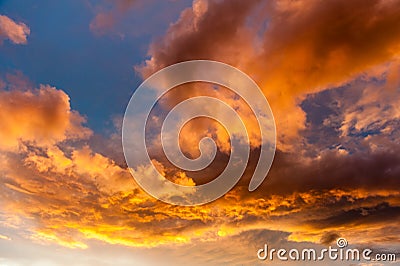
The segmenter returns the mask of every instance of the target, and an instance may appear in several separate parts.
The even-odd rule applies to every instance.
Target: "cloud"
[[[332,232],[328,232],[326,233],[322,236],[320,242],[321,240],[321,244],[330,245],[328,244],[334,243],[339,237],[340,239],[340,235],[338,233]]]
[[[392,123],[400,120],[400,110],[398,106],[400,87],[400,79],[399,75],[400,65],[398,60],[390,63],[389,65],[381,75],[376,75],[369,77],[365,77],[371,81],[362,89],[362,95],[350,104],[348,101],[342,109],[345,114],[340,129],[342,136],[346,136],[352,134],[364,134],[369,135],[391,133],[395,131],[397,127],[397,123]]]
[[[102,1],[96,1],[91,8],[95,14],[89,25],[90,30],[97,36],[116,36],[126,41],[130,41],[132,36],[136,41],[138,36],[147,36],[152,38],[163,33],[171,22],[175,21],[182,9],[190,4],[189,0],[178,1],[172,0],[162,1],[146,0],[148,1],[136,0],[104,0]]]
[[[398,106],[400,84],[397,78],[399,65],[397,59],[391,62],[378,65],[367,73],[341,86],[322,92],[308,95],[301,104],[302,109],[306,112],[307,128],[301,132],[306,140],[308,148],[305,154],[309,156],[317,156],[324,150],[336,149],[343,153],[364,153],[370,151],[392,153],[392,148],[397,147],[400,121]]]
[[[48,85],[40,85],[39,89],[29,90],[0,90],[0,149],[5,150],[16,150],[22,142],[33,143],[40,146],[50,145],[70,139],[75,139],[86,138],[91,135],[91,130],[82,126],[86,119],[77,112],[70,109],[69,96],[62,91]]]
[[[260,1],[243,2],[241,1],[232,1],[229,3],[226,1],[194,1],[193,7],[183,10],[178,21],[171,25],[164,37],[151,44],[149,51],[150,59],[146,61],[145,65],[136,67],[143,77],[147,77],[156,71],[168,65],[183,61],[195,59],[217,59],[218,57],[230,59],[224,62],[233,63],[241,57],[232,46],[234,41],[236,45],[240,45],[244,55],[247,50],[251,49],[251,40],[244,38],[252,35],[242,36],[248,34],[242,26],[250,12]]]
[[[145,77],[168,65],[186,60],[207,59],[222,61],[235,66],[247,73],[258,82],[271,104],[277,122],[279,149],[288,150],[302,141],[298,131],[305,128],[305,112],[298,106],[307,94],[314,93],[345,83],[377,64],[390,61],[398,55],[398,49],[400,22],[398,6],[395,2],[377,1],[353,1],[349,3],[342,1],[332,1],[322,6],[319,1],[276,1],[272,2],[256,1],[195,1],[192,8],[185,9],[176,23],[172,24],[165,35],[150,46],[149,51],[150,59],[136,69]],[[189,96],[194,95],[193,90],[187,89],[184,93]],[[357,17],[353,14],[357,9]]]
[[[0,233],[0,239],[5,240],[11,240],[8,236],[2,235]]]
[[[162,67],[179,61],[191,59],[214,59],[233,64],[251,75],[260,85],[273,106],[278,123],[280,147],[268,178],[257,191],[249,193],[246,184],[257,159],[257,141],[253,146],[249,167],[240,183],[221,199],[206,205],[189,207],[168,205],[151,198],[136,185],[120,156],[119,137],[114,135],[109,140],[103,136],[92,137],[92,131],[86,127],[84,117],[70,108],[70,99],[66,93],[48,85],[42,85],[35,89],[26,82],[2,85],[0,99],[0,226],[8,229],[3,234],[11,239],[7,245],[17,239],[26,239],[40,245],[54,244],[71,249],[85,249],[88,253],[98,244],[104,253],[104,245],[154,254],[160,250],[166,251],[163,255],[187,265],[193,259],[209,264],[225,265],[254,263],[257,249],[267,242],[284,246],[327,245],[340,235],[353,244],[398,247],[400,233],[398,225],[399,202],[400,148],[398,141],[398,65],[396,61],[399,24],[398,7],[390,1],[334,1],[321,5],[316,2],[286,1],[234,1],[195,1],[192,8],[185,10],[160,41],[155,41],[149,51],[151,58],[139,70],[145,77]],[[211,178],[225,165],[227,141],[217,126],[210,130],[206,121],[195,125],[186,125],[183,146],[190,155],[197,156],[190,148],[196,147],[198,136],[188,133],[195,132],[218,136],[219,152],[212,168],[200,173],[179,172],[159,157],[153,158],[160,172],[177,183],[198,184]],[[187,85],[188,90],[170,95],[162,105],[164,111],[183,99],[205,92],[205,87]],[[252,114],[230,94],[221,89],[207,93],[230,102],[247,120]],[[155,113],[155,121],[164,114]],[[302,140],[300,144],[295,141],[299,136]]]
[[[137,187],[126,168],[122,168],[105,156],[92,151],[91,147],[74,144],[41,147],[29,146],[26,152],[0,154],[0,182],[5,185],[0,187],[1,213],[1,227],[18,228],[17,232],[9,235],[13,238],[23,238],[41,245],[53,244],[72,249],[84,249],[90,252],[94,246],[107,244],[111,247],[125,247],[154,255],[159,250],[166,250],[176,264],[182,264],[195,258],[197,262],[234,265],[233,256],[239,264],[248,261],[254,262],[256,250],[266,243],[287,247],[317,244],[334,230],[353,244],[371,244],[372,249],[378,245],[390,245],[398,240],[399,231],[395,219],[384,218],[397,213],[399,198],[396,167],[399,162],[380,155],[362,160],[329,154],[307,164],[292,161],[294,157],[278,157],[273,171],[262,188],[252,193],[247,192],[246,186],[240,185],[220,199],[207,205],[192,207],[173,206],[157,201]],[[216,252],[202,259],[199,252],[212,250],[217,247]],[[387,173],[383,183],[381,173]],[[391,238],[384,237],[390,230]],[[188,250],[192,250],[192,256],[187,256]],[[159,164],[163,171],[170,171]],[[358,173],[353,169],[365,169]]]
[[[30,33],[30,28],[25,24],[21,22],[16,22],[4,15],[0,15],[0,44],[1,44],[3,40],[8,39],[15,44],[26,44],[27,42],[27,37]]]
[[[319,243],[322,236],[335,229],[354,243],[364,243],[382,236],[385,229],[391,227],[396,231],[394,224],[374,214],[375,209],[384,211],[398,208],[398,195],[395,171],[383,181],[375,179],[383,172],[399,163],[395,161],[383,167],[384,158],[376,163],[382,167],[375,175],[350,177],[353,172],[350,166],[357,167],[353,161],[348,162],[349,168],[341,167],[334,171],[330,170],[323,164],[344,164],[333,157],[322,158],[316,172],[314,165],[293,167],[293,164],[284,164],[275,170],[268,183],[262,189],[250,194],[244,186],[239,186],[222,198],[210,204],[194,207],[171,206],[155,200],[145,193],[135,185],[127,169],[120,168],[114,162],[99,154],[93,153],[89,147],[68,146],[61,150],[54,147],[39,151],[32,147],[25,153],[3,155],[1,159],[1,182],[6,185],[1,188],[2,211],[11,219],[8,226],[18,226],[26,237],[40,243],[52,242],[72,248],[85,248],[90,245],[90,240],[133,247],[149,247],[182,245],[207,241],[218,242],[223,239],[257,229],[287,232],[291,240],[299,242],[308,241]],[[351,234],[367,230],[371,226],[377,229],[373,234],[356,236]],[[359,165],[370,165],[364,172],[368,173],[375,167],[370,163],[376,161],[372,159],[366,164],[361,161]],[[22,221],[28,218],[35,221],[34,226]],[[386,208],[379,208],[384,200]],[[362,181],[366,186],[357,186]],[[391,241],[380,238],[380,242]],[[375,182],[378,186],[373,186],[370,182]],[[349,225],[354,225],[349,229],[344,229]],[[72,154],[67,151],[73,149]],[[340,220],[341,224],[334,223]],[[337,177],[343,174],[343,178]],[[318,178],[322,174],[324,178]]]
[[[91,22],[89,27],[91,31],[99,35],[103,35],[113,29],[114,27],[124,14],[128,12],[138,1],[134,0],[124,0],[120,1],[111,1],[111,8],[107,10],[103,10],[96,14],[95,18]]]

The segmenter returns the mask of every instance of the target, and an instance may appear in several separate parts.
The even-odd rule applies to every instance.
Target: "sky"
[[[400,237],[400,2],[396,0],[331,0],[327,1],[275,0],[194,0],[128,0],[16,1],[2,0],[0,4],[0,265],[252,265],[279,264],[304,265],[300,262],[259,261],[257,251],[266,245],[277,248],[323,248],[336,245],[336,239],[344,237],[352,248],[371,248],[376,253],[395,253],[399,257]],[[176,63],[198,59],[219,61],[234,66],[251,77],[257,84],[270,104],[276,125],[276,151],[274,161],[266,179],[256,191],[249,192],[247,188],[260,154],[260,129],[254,115],[244,101],[226,88],[198,82],[179,86],[164,96],[152,111],[147,144],[152,163],[165,178],[178,184],[191,186],[203,184],[217,177],[226,166],[230,153],[230,139],[222,125],[208,119],[195,119],[183,127],[179,139],[180,149],[191,159],[200,155],[198,144],[203,137],[213,137],[217,148],[215,160],[205,170],[193,172],[180,169],[167,160],[159,143],[161,123],[171,109],[185,99],[205,95],[223,100],[239,114],[249,133],[250,158],[243,176],[235,187],[216,201],[198,206],[175,206],[160,201],[147,194],[134,180],[125,161],[121,141],[122,120],[130,98],[141,82],[159,70]],[[395,265],[391,263],[323,261],[316,265]]]

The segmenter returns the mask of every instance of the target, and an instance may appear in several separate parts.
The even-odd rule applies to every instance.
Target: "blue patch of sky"
[[[329,149],[337,149],[335,148],[345,149],[351,153],[353,148],[359,148],[354,144],[370,135],[381,134],[380,129],[372,127],[359,131],[355,131],[353,126],[349,128],[349,133],[344,139],[341,135],[342,133],[340,130],[344,118],[345,112],[359,100],[364,92],[365,87],[374,85],[381,86],[386,82],[385,78],[380,79],[376,78],[365,78],[361,77],[343,86],[333,88],[309,95],[304,99],[300,106],[306,114],[306,127],[302,134],[306,139],[308,143],[313,145],[316,151],[309,151],[311,155],[318,150]]]
[[[175,1],[179,3],[167,1],[153,2],[151,7],[145,7],[141,12],[137,12],[133,9],[128,13],[124,14],[127,18],[121,17],[121,25],[116,25],[125,31],[123,38],[112,33],[101,36],[97,36],[90,31],[89,26],[96,14],[88,1],[41,1],[27,0],[13,1],[0,1],[0,14],[5,15],[18,22],[23,22],[29,26],[31,30],[27,45],[18,45],[5,41],[0,47],[0,74],[13,73],[20,71],[26,76],[37,86],[41,84],[49,84],[63,90],[70,96],[72,109],[77,110],[88,118],[88,126],[97,132],[101,133],[109,130],[110,120],[113,116],[122,116],[131,95],[142,80],[140,76],[133,70],[133,66],[142,64],[146,58],[149,44],[157,37],[165,33],[170,23],[176,21],[182,9],[190,5],[191,1]],[[96,3],[101,4],[101,0]]]

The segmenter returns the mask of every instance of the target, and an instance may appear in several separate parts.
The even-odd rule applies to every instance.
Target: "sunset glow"
[[[308,0],[245,1],[241,0],[174,0],[162,1],[120,0],[44,2],[7,0],[0,3],[0,265],[264,265],[270,262],[257,259],[257,250],[266,244],[287,249],[310,247],[323,248],[334,244],[339,237],[345,238],[352,247],[367,247],[375,251],[396,253],[399,261],[400,230],[400,0]],[[185,155],[193,159],[200,155],[198,144],[203,137],[213,137],[217,148],[215,160],[202,171],[185,171],[172,164],[165,155],[160,144],[160,129],[168,111],[181,102],[194,96],[209,96],[222,100],[241,116],[249,136],[250,158],[245,172],[237,185],[221,198],[201,206],[175,206],[160,201],[147,194],[134,180],[130,174],[146,174],[146,165],[138,171],[130,171],[124,158],[121,135],[124,113],[131,95],[141,82],[164,67],[184,61],[201,59],[222,62],[233,66],[247,74],[255,81],[270,104],[276,125],[276,154],[269,174],[258,189],[249,193],[248,186],[260,154],[260,127],[249,105],[228,88],[199,82],[180,85],[165,95],[152,110],[146,128],[146,142],[152,162],[162,176],[179,185],[194,186],[211,181],[223,171],[229,161],[231,142],[225,126],[206,118],[195,119],[184,125],[179,135],[179,145]],[[342,265],[340,261],[315,262],[319,265]],[[354,265],[395,265],[388,262],[359,264]],[[281,262],[281,264],[305,265],[300,262]],[[239,138],[238,127],[232,122],[235,134]]]

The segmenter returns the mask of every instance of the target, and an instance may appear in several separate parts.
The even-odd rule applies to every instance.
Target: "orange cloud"
[[[8,228],[16,228],[17,232],[9,236],[13,239],[23,238],[44,246],[56,245],[74,250],[81,249],[87,254],[96,246],[115,248],[120,250],[127,246],[128,251],[148,252],[153,256],[160,250],[168,249],[174,264],[183,259],[182,265],[196,257],[196,262],[204,262],[200,252],[219,251],[206,257],[215,264],[225,262],[256,263],[255,251],[265,243],[272,246],[275,234],[282,234],[280,246],[326,243],[326,235],[339,235],[346,238],[351,244],[368,244],[372,249],[377,245],[391,245],[398,242],[399,229],[397,225],[400,202],[396,172],[389,173],[384,182],[377,179],[381,173],[398,166],[399,160],[391,161],[385,158],[375,163],[381,167],[374,175],[372,170],[377,168],[370,162],[348,162],[352,167],[344,167],[347,158],[339,159],[324,155],[319,165],[279,161],[283,164],[273,170],[268,183],[261,189],[249,194],[246,186],[238,186],[222,198],[207,205],[192,207],[173,206],[157,201],[136,186],[127,169],[119,167],[110,159],[93,151],[89,146],[63,145],[59,148],[55,146],[40,149],[30,146],[27,153],[0,153],[0,226]],[[369,165],[365,172],[372,174],[363,180],[361,176],[353,179],[352,168]],[[159,164],[165,174],[170,170]],[[359,182],[370,184],[361,189]],[[235,258],[234,262],[227,255],[228,251]],[[192,256],[186,257],[188,250],[192,250]],[[342,189],[334,188],[342,184]],[[374,180],[377,185],[370,185]]]
[[[312,164],[308,165],[303,161],[298,164],[292,160],[289,164],[280,158],[269,183],[260,190],[249,194],[244,186],[239,186],[219,200],[203,206],[187,207],[167,205],[152,198],[136,186],[127,169],[122,168],[106,157],[92,151],[89,146],[49,145],[44,148],[30,145],[24,152],[0,154],[0,182],[5,185],[0,187],[1,213],[8,215],[5,226],[20,228],[26,238],[44,244],[53,242],[65,247],[85,249],[90,247],[90,240],[133,247],[149,247],[183,245],[206,242],[218,243],[221,239],[234,237],[253,230],[263,230],[282,231],[289,233],[289,240],[296,242],[309,241],[318,243],[325,234],[336,231],[358,243],[365,243],[379,238],[388,227],[396,228],[395,219],[391,224],[384,219],[374,219],[378,216],[386,217],[395,215],[400,205],[399,196],[396,186],[395,172],[386,178],[386,183],[375,179],[382,170],[371,171],[377,168],[371,163],[359,162],[355,159],[349,164],[353,167],[360,165],[367,165],[371,168],[365,170],[371,175],[362,177],[354,176],[350,168],[342,166],[339,170],[335,165],[342,165],[348,158],[338,157],[327,154],[320,159],[318,166],[320,172],[316,172]],[[385,169],[390,169],[399,162],[382,158],[386,165],[381,161],[370,159]],[[374,234],[364,234],[356,239],[353,234],[367,231],[372,225],[376,229]],[[176,174],[177,182],[193,182],[184,174]],[[160,172],[167,174],[170,170],[157,162]],[[360,187],[359,182],[364,177],[364,183],[377,185]],[[394,240],[379,239],[380,244]],[[323,180],[314,176],[326,174]],[[345,229],[351,224],[353,229]],[[27,219],[34,222],[28,224]]]
[[[254,78],[260,85],[271,105],[277,122],[279,149],[289,150],[303,142],[298,131],[305,128],[305,113],[298,105],[308,93],[315,93],[350,81],[375,65],[390,61],[399,54],[400,14],[396,1],[353,1],[349,4],[345,1],[334,1],[324,4],[317,1],[281,1],[273,2],[255,1],[195,1],[193,7],[183,11],[178,21],[171,26],[163,38],[153,43],[149,50],[150,59],[142,66],[136,68],[145,77],[168,65],[186,60],[201,59],[219,60],[236,66]],[[194,95],[193,90],[187,89],[183,94]]]
[[[151,114],[151,119],[146,126],[148,130],[154,132],[161,132],[162,123],[165,118],[165,114],[178,104],[194,96],[210,96],[221,100],[237,112],[240,118],[243,122],[246,128],[251,148],[256,148],[260,146],[261,139],[260,134],[260,126],[252,110],[244,100],[240,98],[233,92],[226,88],[219,86],[217,90],[208,83],[193,83],[191,84],[183,84],[169,91],[164,97],[159,105],[163,110],[163,114],[159,114],[154,111]],[[203,118],[197,118],[191,120],[182,127],[179,136],[179,140],[182,150],[194,158],[200,156],[199,145],[199,141],[204,137],[210,137],[214,139],[220,152],[229,154],[231,149],[229,135],[224,126],[215,120]],[[155,156],[162,153],[161,140],[160,134],[149,140],[150,144]],[[234,129],[233,133],[245,139],[242,131],[241,133],[238,127]],[[195,102],[192,102],[192,110],[200,109],[204,107]],[[226,121],[232,119],[228,115],[213,109],[214,112],[219,112],[220,117],[226,117]]]
[[[27,42],[27,37],[30,33],[30,28],[25,24],[21,22],[16,22],[4,15],[0,15],[0,45],[4,39],[8,39],[15,44],[26,44]]]
[[[90,143],[91,130],[84,126],[85,119],[70,107],[68,94],[44,84],[39,89],[0,91],[0,226],[16,229],[18,236],[43,244],[54,243],[68,248],[89,250],[94,241],[137,248],[168,247],[179,255],[194,247],[208,252],[222,250],[206,259],[218,261],[217,255],[234,250],[230,256],[223,254],[224,264],[240,262],[254,263],[255,253],[247,254],[253,247],[255,252],[266,241],[260,231],[273,232],[291,243],[309,242],[326,244],[339,235],[347,238],[350,243],[396,245],[399,241],[399,148],[397,138],[393,141],[385,135],[363,138],[361,147],[380,144],[380,149],[370,148],[364,153],[353,154],[339,149],[324,150],[313,158],[290,153],[300,130],[305,128],[305,112],[297,105],[309,93],[314,93],[339,84],[353,85],[352,80],[367,71],[369,77],[384,76],[385,86],[372,85],[360,90],[363,95],[355,100],[349,98],[339,120],[339,130],[347,137],[354,128],[358,133],[371,126],[385,132],[399,127],[389,121],[399,119],[397,104],[399,98],[393,96],[399,84],[398,66],[395,62],[399,29],[398,8],[393,1],[354,2],[334,1],[324,5],[313,2],[291,1],[195,1],[193,7],[183,11],[178,22],[172,25],[162,41],[153,44],[150,50],[151,59],[140,70],[144,77],[164,66],[187,59],[216,59],[232,64],[249,73],[261,86],[274,108],[280,133],[280,148],[267,181],[255,192],[249,193],[244,183],[249,180],[247,172],[242,182],[222,198],[204,206],[187,207],[167,205],[154,199],[142,191],[134,182],[125,166],[119,165],[105,154],[100,154],[96,145],[107,146],[106,140]],[[157,158],[153,162],[166,177],[180,184],[193,185],[199,180],[209,178],[216,172],[198,173],[178,172],[162,160]],[[198,141],[193,131],[218,136],[220,150],[224,151],[228,139],[217,126],[211,131],[201,123],[187,126],[183,132],[187,138],[181,141],[191,155],[196,156],[192,149]],[[251,117],[250,111],[230,94],[221,90],[209,93],[228,102],[246,119]],[[191,86],[182,94],[170,95],[168,101],[162,106],[166,109],[185,98],[205,92],[200,86]],[[225,161],[219,157],[216,163],[219,168]],[[387,106],[377,106],[381,100],[388,102]],[[257,144],[255,136],[253,148],[257,152]],[[378,64],[384,71],[373,69]],[[334,118],[330,117],[325,123],[333,122]],[[205,255],[196,250],[197,257]],[[376,49],[372,43],[378,44],[380,49]],[[369,43],[369,38],[379,40]],[[257,128],[250,123],[249,129]],[[380,119],[377,113],[386,116]],[[309,149],[318,149],[310,144]]]
[[[41,85],[39,89],[31,91],[11,90],[12,91],[4,90],[0,91],[0,149],[5,150],[13,150],[18,149],[18,145],[24,142],[31,142],[37,145],[44,146],[53,144],[64,141],[68,139],[75,139],[86,138],[91,135],[91,130],[81,125],[85,122],[85,118],[70,109],[69,97],[62,91],[48,85]]]

